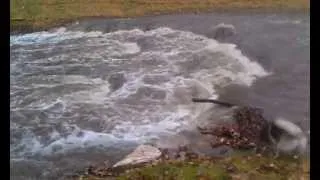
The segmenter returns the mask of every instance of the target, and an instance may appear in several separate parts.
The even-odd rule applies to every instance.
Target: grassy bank
[[[89,175],[81,176],[74,179],[85,179],[89,180],[106,179],[117,179],[121,180],[134,179],[147,179],[151,180],[156,179],[180,180],[195,179],[207,180],[211,179],[222,180],[233,179],[237,180],[248,179],[257,180],[255,179],[264,180],[279,180],[283,179],[290,180],[305,180],[309,179],[309,164],[307,160],[297,159],[290,157],[283,157],[276,159],[271,157],[252,155],[234,155],[234,156],[223,158],[202,158],[184,161],[166,161],[155,164],[149,164],[140,168],[128,168],[116,176],[111,177],[103,176],[108,174],[107,170],[99,172],[100,177],[96,175]]]
[[[27,28],[32,29],[39,29],[53,26],[70,21],[87,17],[132,17],[150,15],[168,13],[195,12],[200,12],[209,10],[234,9],[275,9],[298,10],[305,10],[309,9],[309,0],[199,0],[119,0],[45,0],[10,0],[11,4],[11,29],[15,30]]]

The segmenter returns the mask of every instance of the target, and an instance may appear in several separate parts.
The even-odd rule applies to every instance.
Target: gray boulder
[[[161,156],[161,151],[155,147],[148,145],[140,145],[131,153],[127,155],[124,159],[116,163],[113,167],[125,166],[130,165],[135,165],[143,163],[145,163],[153,161],[157,159]]]

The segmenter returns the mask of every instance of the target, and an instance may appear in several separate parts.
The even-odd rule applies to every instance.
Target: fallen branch
[[[259,107],[245,106],[234,104],[227,102],[220,101],[212,99],[196,98],[192,98],[192,102],[199,103],[211,103],[216,104],[230,108],[232,107],[239,106],[237,107],[242,107],[254,109],[258,111],[263,111],[263,109]]]
[[[237,105],[229,103],[216,100],[210,99],[194,98],[192,98],[192,101],[196,103],[212,103],[228,107],[238,106]]]

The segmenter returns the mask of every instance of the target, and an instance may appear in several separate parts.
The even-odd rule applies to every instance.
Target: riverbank
[[[72,178],[73,179],[86,179],[90,180],[97,179],[124,179],[122,180],[131,179],[289,179],[296,180],[309,179],[310,174],[309,171],[309,161],[304,158],[291,157],[287,156],[280,157],[276,159],[272,157],[242,152],[238,152],[231,156],[220,158],[216,157],[196,156],[191,156],[185,159],[162,159],[138,166],[128,166],[124,168],[108,168],[101,166],[90,168],[85,172]]]
[[[296,180],[309,179],[309,161],[307,156],[298,156],[291,153],[274,156],[272,149],[268,148],[269,146],[262,145],[263,139],[263,123],[264,119],[259,118],[259,112],[255,109],[248,110],[245,108],[235,112],[234,116],[238,123],[238,129],[235,124],[232,126],[226,124],[210,130],[205,133],[214,134],[220,143],[226,142],[224,145],[234,147],[234,152],[226,156],[208,155],[196,153],[187,146],[180,146],[176,149],[166,149],[158,148],[148,145],[143,145],[139,146],[122,160],[113,165],[106,163],[103,165],[89,167],[86,171],[75,178],[84,179],[97,179],[101,178],[106,179],[174,179],[289,179]],[[250,146],[243,146],[250,144],[261,144],[250,148]],[[255,138],[251,134],[261,134]],[[215,147],[215,143],[211,142],[212,149]],[[246,139],[244,142],[240,139]],[[251,142],[256,139],[255,143]]]
[[[51,117],[55,117],[61,110],[70,91],[81,90],[76,84],[84,78],[97,78],[105,79],[111,74],[123,73],[123,64],[131,73],[139,65],[130,63],[134,62],[151,67],[144,56],[136,61],[127,60],[126,47],[120,57],[126,60],[119,64],[113,61],[107,62],[97,56],[97,51],[103,57],[108,57],[119,45],[131,42],[139,45],[141,53],[161,51],[154,56],[155,62],[163,61],[162,55],[166,53],[168,41],[172,42],[171,50],[184,54],[185,50],[180,47],[187,47],[190,43],[200,49],[204,49],[198,43],[198,34],[205,35],[209,32],[211,27],[221,23],[233,24],[236,29],[238,41],[234,42],[252,61],[256,61],[263,65],[267,70],[271,69],[274,74],[265,78],[258,79],[251,87],[243,91],[233,88],[221,93],[223,97],[227,97],[233,101],[263,107],[274,115],[283,115],[294,122],[300,122],[308,131],[309,113],[308,107],[309,97],[309,76],[310,63],[309,44],[310,38],[309,34],[310,24],[309,17],[304,15],[258,15],[251,13],[240,16],[236,14],[217,14],[158,16],[125,21],[117,20],[95,19],[84,22],[67,27],[67,30],[82,32],[91,31],[108,32],[113,39],[119,37],[120,43],[108,45],[104,44],[105,37],[92,38],[85,33],[70,41],[66,35],[70,33],[52,32],[54,39],[67,40],[62,43],[50,44],[52,37],[46,37],[46,33],[37,33],[31,38],[24,38],[31,45],[23,46],[12,46],[12,82],[17,82],[12,90],[12,100],[18,99],[22,101],[12,101],[14,107],[11,127],[13,147],[19,147],[20,142],[28,142],[23,140],[33,136],[18,136],[27,130],[32,135],[33,131],[37,136],[39,131],[45,134],[40,134],[43,139],[47,138],[52,142],[48,126],[59,133],[64,133],[43,114],[42,109],[37,109],[32,112],[36,120],[40,117],[41,127],[38,121],[27,121],[22,114],[29,118],[29,111],[24,111],[22,104],[14,103],[23,101],[27,105],[34,97],[35,101],[45,99],[42,95],[56,95],[64,98],[45,112]],[[91,123],[82,120],[88,117],[102,114],[113,110],[108,106],[103,106],[99,103],[87,104],[87,98],[76,96],[70,96],[75,100],[79,101],[67,108],[77,117],[71,117],[69,122],[80,127],[86,134],[75,139],[81,143],[75,147],[86,153],[77,154],[72,151],[66,155],[58,155],[54,151],[51,156],[56,157],[49,160],[42,157],[20,162],[14,161],[11,170],[16,170],[13,179],[18,179],[14,177],[51,179],[46,177],[60,175],[60,170],[64,172],[76,171],[90,163],[94,163],[98,160],[109,160],[109,152],[119,152],[120,150],[108,149],[109,141],[104,139],[109,134],[104,134],[99,138],[101,130],[95,126],[101,121],[101,115]],[[94,152],[85,145],[91,142],[96,142],[102,139],[106,148],[98,152]],[[220,53],[216,54],[210,51],[202,56],[204,61],[209,57],[224,70],[224,65],[219,62]],[[72,83],[66,83],[61,87],[62,91],[57,91],[54,81],[62,81],[60,74],[72,81],[76,78],[82,78]],[[179,64],[179,74],[188,75],[191,70],[188,65],[193,59],[186,59],[184,64]],[[103,84],[92,84],[97,81],[92,81],[88,90],[84,91],[90,94],[100,89],[104,91]],[[223,52],[224,62],[229,62],[236,65],[238,61],[230,60],[235,51]],[[54,142],[61,142],[62,151],[71,146],[69,139],[54,139]],[[243,73],[233,72],[229,74],[221,74],[223,78],[238,77]],[[28,153],[28,149],[20,149],[16,152],[12,152],[12,157],[16,157],[16,154]],[[69,124],[65,124],[67,133],[74,134],[78,129],[71,129]],[[47,88],[37,88],[33,91],[29,91],[36,83],[44,86],[44,82]],[[39,46],[35,41],[48,38],[49,42]],[[74,62],[75,59],[81,59],[89,56],[93,61]],[[95,139],[85,139],[89,129],[89,134],[98,135]],[[107,97],[104,93],[97,93],[97,99],[101,100]],[[49,78],[54,77],[53,81],[38,81],[44,76]],[[132,27],[138,27],[143,30],[136,35]],[[124,32],[114,32],[125,27],[131,31]],[[50,148],[45,144],[38,152],[42,152]],[[147,118],[137,113],[139,118],[134,118],[142,121]],[[160,27],[170,27],[169,31],[164,33]],[[23,92],[25,96],[19,96],[21,88],[27,90]],[[140,123],[134,132],[141,132]],[[164,123],[151,126],[163,128]],[[135,101],[136,106],[132,108],[141,106],[140,101]],[[184,97],[184,92],[180,92],[177,96]],[[161,39],[154,37],[161,32]],[[135,114],[129,112],[128,116],[135,117]],[[56,122],[61,122],[61,118],[57,116]],[[39,146],[29,144],[33,149]],[[248,98],[242,91],[250,94]],[[213,72],[218,70],[206,68]],[[168,90],[175,91],[174,86]],[[130,121],[123,117],[118,119]],[[135,39],[143,39],[142,43]],[[124,132],[125,136],[132,132]],[[35,135],[33,141],[38,142]],[[153,111],[149,106],[146,110]],[[154,36],[148,36],[151,31]],[[143,42],[149,42],[147,47]],[[121,110],[119,106],[112,107]],[[113,121],[106,121],[113,125]],[[122,121],[115,121],[115,123],[122,123]],[[167,68],[160,66],[161,70]],[[93,44],[87,44],[89,40]],[[74,50],[75,46],[80,50]],[[163,59],[167,62],[171,59]],[[193,68],[199,68],[200,64]],[[23,128],[27,124],[31,126]],[[126,34],[133,38],[129,39]],[[134,102],[130,99],[129,104]],[[191,53],[194,57],[198,55]],[[22,76],[16,74],[20,72]],[[128,80],[124,84],[132,81]],[[67,122],[63,118],[62,122]],[[161,42],[162,46],[158,46]],[[75,93],[71,95],[79,95]]]
[[[307,0],[276,0],[240,0],[236,1],[228,0],[209,0],[203,1],[189,0],[185,1],[179,0],[158,0],[154,1],[138,0],[120,0],[116,1],[112,0],[97,0],[93,1],[83,0],[78,1],[54,0],[45,1],[37,0],[26,0],[22,1],[18,0],[11,0],[10,14],[11,26],[11,31],[29,31],[42,30],[60,25],[77,20],[92,17],[123,18],[176,13],[194,13],[218,11],[242,11],[240,9],[266,11],[279,11],[283,10],[288,11],[309,11],[310,2]]]

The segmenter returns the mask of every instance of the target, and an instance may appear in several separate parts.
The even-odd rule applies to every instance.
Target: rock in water
[[[126,79],[124,75],[125,74],[117,73],[116,74],[112,74],[108,79],[108,81],[110,85],[110,89],[113,91],[117,90],[117,89],[121,88],[126,81]]]
[[[235,27],[233,25],[229,24],[226,24],[223,23],[219,24],[211,28],[211,31],[209,35],[210,37],[215,39],[218,40],[225,40],[227,38],[234,36],[236,33]]]
[[[122,160],[116,163],[113,167],[116,167],[128,165],[134,165],[142,163],[151,162],[149,161],[155,160],[161,156],[161,151],[155,147],[148,145],[139,145],[134,151],[128,155]]]

